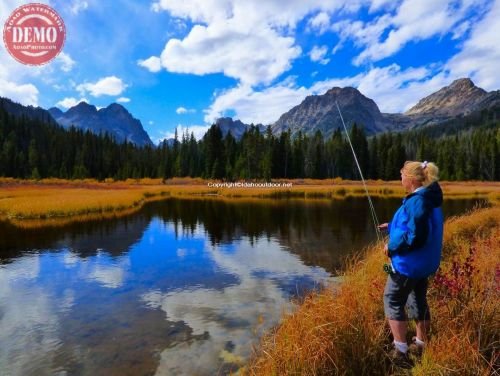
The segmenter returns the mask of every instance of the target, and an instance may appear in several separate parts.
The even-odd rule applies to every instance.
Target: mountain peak
[[[91,105],[85,101],[81,101],[81,102],[74,106],[69,109],[66,113],[72,116],[75,114],[84,114],[89,115],[97,112],[97,108],[93,105]]]
[[[417,115],[428,114],[450,116],[455,116],[461,114],[467,113],[474,109],[477,103],[484,99],[487,94],[485,90],[477,87],[470,78],[461,78],[454,81],[448,86],[444,87],[436,92],[422,99],[413,107],[404,114],[409,115]]]
[[[107,110],[117,113],[122,112],[129,113],[129,111],[123,106],[117,103],[111,103],[111,104],[107,106],[107,107],[100,110],[100,111]]]
[[[467,89],[471,88],[476,87],[472,80],[469,78],[461,78],[455,80],[448,86],[449,88],[460,89]]]
[[[341,119],[337,107],[335,103],[338,102],[347,125],[355,123],[364,125],[367,134],[373,134],[385,130],[382,115],[378,107],[374,101],[368,98],[355,88],[351,87],[333,87],[322,95],[313,95],[309,96],[300,104],[281,116],[272,126],[273,133],[279,133],[288,129],[294,135],[301,131],[307,134],[311,134],[319,130],[325,137],[329,137],[337,129],[342,127]]]
[[[216,120],[215,125],[219,126],[224,137],[231,131],[232,136],[236,138],[236,139],[240,139],[243,135],[247,129],[249,129],[250,125],[244,123],[239,120],[234,120],[230,117],[221,117]],[[265,127],[261,124],[255,125],[258,127],[260,132],[265,132]]]
[[[350,94],[358,94],[362,95],[356,88],[348,86],[349,87],[342,87],[344,88],[338,87],[334,87],[328,90],[325,94],[326,95],[331,95]]]
[[[113,136],[119,142],[130,141],[140,146],[149,145],[153,145],[149,137],[143,128],[141,122],[130,114],[126,108],[119,104],[114,103],[105,108],[101,108],[98,112],[95,106],[82,101],[64,113],[59,110],[51,109],[51,114],[59,124],[65,127],[75,126],[86,131],[87,130],[97,134],[107,133]]]

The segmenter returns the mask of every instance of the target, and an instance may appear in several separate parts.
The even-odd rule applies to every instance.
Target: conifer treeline
[[[310,136],[299,134],[292,138],[288,131],[278,136],[273,135],[270,129],[261,134],[257,127],[251,126],[239,141],[229,134],[224,137],[219,127],[213,125],[200,142],[191,135],[185,134],[171,143],[164,142],[158,148],[148,147],[140,148],[130,143],[117,144],[109,135],[99,136],[73,128],[66,130],[58,126],[24,118],[14,118],[0,107],[0,177],[35,178],[55,177],[71,179],[75,178],[118,179],[151,177],[158,178],[183,177],[187,176],[229,180],[244,179],[301,178],[332,178],[359,179],[349,146],[343,134],[338,130],[326,141],[320,132]],[[399,171],[405,160],[424,160],[435,161],[441,170],[441,178],[447,180],[500,180],[500,129],[496,120],[494,126],[480,126],[451,135],[433,137],[425,130],[397,133],[387,133],[367,138],[362,128],[354,124],[350,130],[350,136],[365,178],[391,180],[400,178]]]

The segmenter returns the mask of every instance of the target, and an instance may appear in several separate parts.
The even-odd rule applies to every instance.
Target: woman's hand
[[[379,230],[387,230],[388,228],[388,223],[384,223],[382,224],[381,224],[378,226]]]

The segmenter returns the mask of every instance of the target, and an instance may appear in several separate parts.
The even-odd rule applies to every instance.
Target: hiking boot
[[[409,359],[408,353],[404,353],[394,348],[389,353],[389,358],[394,366],[405,369],[409,369],[413,367],[413,363],[410,358]]]
[[[416,337],[413,337],[412,339],[412,343],[410,344],[408,348],[408,352],[412,355],[418,358],[421,358],[424,350],[424,346],[417,345],[416,341]]]

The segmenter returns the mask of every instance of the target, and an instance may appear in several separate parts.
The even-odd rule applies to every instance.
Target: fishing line
[[[345,124],[342,115],[340,108],[337,101],[335,101],[342,123],[351,149],[359,172],[361,177],[362,181],[369,203],[372,219],[373,220],[378,241],[382,240],[382,237],[380,233],[379,227],[379,223],[378,219],[376,215],[375,209],[368,191],[366,183],[360,166],[354,149],[352,144]]]

